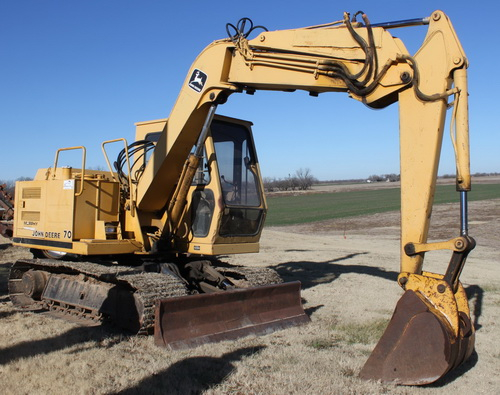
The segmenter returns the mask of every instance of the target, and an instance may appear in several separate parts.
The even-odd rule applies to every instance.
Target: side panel
[[[92,181],[85,180],[84,189],[82,195],[75,197],[75,215],[74,240],[96,238],[95,230],[97,221],[114,222],[118,222],[119,185],[115,182],[98,181],[90,180]],[[77,190],[79,190],[79,185],[81,181],[76,180]]]
[[[68,251],[74,248],[73,241],[96,238],[96,224],[115,223],[119,222],[119,190],[118,183],[98,180],[85,180],[83,192],[80,196],[75,196],[75,191],[79,190],[81,181],[73,179],[61,180],[52,180],[25,181],[16,183],[16,204],[14,234],[14,243],[33,248]],[[99,234],[104,235],[104,230]]]
[[[74,180],[50,180],[46,181],[25,181],[16,183],[16,202],[14,236],[13,241],[17,243],[28,244],[33,247],[67,248],[71,248],[73,231],[74,189]]]

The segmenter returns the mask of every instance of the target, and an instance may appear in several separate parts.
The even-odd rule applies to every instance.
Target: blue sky
[[[343,11],[354,12],[363,10],[373,23],[428,16],[436,9],[441,9],[449,15],[469,59],[471,162],[473,172],[500,172],[498,120],[499,105],[493,98],[499,86],[496,73],[500,59],[497,41],[500,35],[498,2],[468,1],[335,1],[315,3],[304,1],[200,1],[178,2],[169,1],[65,0],[0,0],[0,111],[1,123],[0,180],[12,180],[22,176],[33,177],[38,168],[51,166],[57,148],[86,145],[88,166],[106,166],[99,147],[102,141],[122,137],[133,140],[135,122],[168,117],[190,66],[199,52],[212,41],[226,37],[225,24],[246,16],[271,30],[288,29],[340,20]],[[253,96],[234,94],[217,112],[253,121],[255,138],[263,175],[269,177],[285,177],[300,168],[310,168],[313,175],[322,180],[360,178],[375,174],[399,173],[397,104],[383,110],[371,110],[341,93],[328,93],[312,99],[306,92],[285,93],[258,92]],[[426,31],[425,26],[391,31],[403,40],[412,54],[418,49]],[[440,174],[454,173],[454,159],[446,130]],[[79,167],[79,159],[67,154],[61,164]]]

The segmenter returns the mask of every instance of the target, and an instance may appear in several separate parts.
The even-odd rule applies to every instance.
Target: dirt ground
[[[29,255],[24,250],[10,246],[7,239],[0,240],[0,380],[3,394],[57,394],[61,393],[90,394],[113,393],[138,394],[142,393],[185,394],[427,394],[460,393],[491,394],[500,392],[500,267],[500,199],[470,203],[470,233],[479,243],[471,254],[461,277],[468,294],[476,332],[476,350],[468,361],[436,383],[425,387],[404,387],[364,381],[358,378],[358,374],[389,319],[402,292],[395,281],[399,266],[399,213],[389,213],[282,228],[269,228],[264,231],[260,253],[226,258],[227,262],[275,268],[285,281],[301,280],[304,309],[311,319],[309,324],[259,337],[255,336],[174,352],[154,347],[152,337],[128,337],[105,328],[85,328],[39,314],[16,312],[7,296],[5,275],[7,263]],[[431,239],[447,239],[458,235],[459,207],[454,204],[436,206],[433,214]],[[444,272],[450,256],[449,252],[434,252],[426,255],[425,270]]]

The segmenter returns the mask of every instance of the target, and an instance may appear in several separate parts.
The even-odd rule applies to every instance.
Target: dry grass
[[[425,387],[399,387],[360,380],[358,374],[388,320],[401,293],[394,280],[398,265],[397,259],[399,248],[397,229],[366,218],[364,222],[375,226],[362,228],[362,220],[358,219],[356,232],[344,234],[333,229],[328,233],[306,233],[303,228],[269,229],[265,231],[261,254],[227,258],[231,261],[276,268],[290,280],[303,279],[303,304],[312,320],[310,324],[259,337],[251,336],[235,341],[207,345],[190,350],[173,352],[155,347],[151,337],[128,337],[107,328],[86,328],[61,320],[55,320],[42,314],[21,313],[14,310],[6,294],[4,264],[26,255],[26,251],[10,247],[0,250],[0,378],[2,394],[207,394],[389,394],[497,393],[500,386],[498,328],[500,317],[500,273],[497,268],[500,202],[496,201],[485,210],[489,217],[475,219],[481,223],[483,237],[479,246],[470,256],[462,277],[470,297],[471,308],[477,330],[476,345],[477,353],[466,363],[436,384]],[[442,271],[449,259],[449,253],[438,253],[427,256],[426,265],[430,271]],[[483,208],[471,203],[471,211],[480,212]]]
[[[376,343],[383,333],[389,322],[387,319],[379,319],[377,320],[361,323],[349,323],[340,325],[336,328],[340,333],[341,339],[348,344],[365,344]]]

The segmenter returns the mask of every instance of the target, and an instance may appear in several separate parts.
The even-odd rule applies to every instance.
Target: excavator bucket
[[[467,359],[473,351],[475,334],[468,313],[458,312],[459,327],[458,336],[441,313],[437,310],[420,294],[411,290],[407,290],[398,302],[394,313],[384,333],[360,373],[361,378],[406,385],[424,385],[434,382]]]
[[[311,321],[302,308],[300,293],[300,281],[288,283],[213,293],[188,296],[157,300],[155,314],[155,327],[154,334],[155,344],[162,347],[168,347],[175,350],[193,347],[207,343],[234,339],[251,334],[264,334]]]

